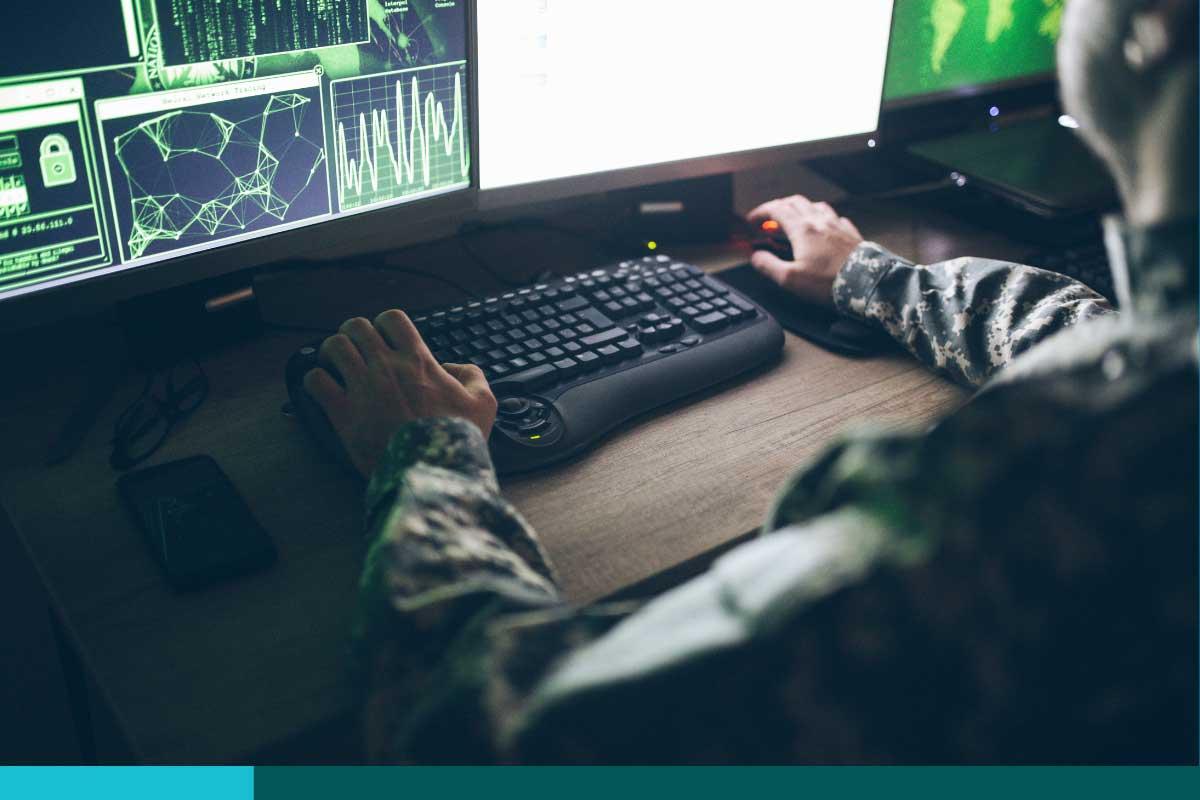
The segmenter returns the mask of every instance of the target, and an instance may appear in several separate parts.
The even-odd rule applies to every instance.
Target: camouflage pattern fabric
[[[1117,314],[1098,296],[1070,279],[1024,266],[970,259],[920,267],[869,243],[856,250],[835,283],[836,305],[846,313],[880,324],[928,366],[983,391],[927,433],[858,433],[838,443],[783,487],[758,539],[722,557],[706,574],[641,606],[570,607],[558,593],[549,561],[529,526],[499,493],[480,431],[458,419],[414,422],[398,434],[368,490],[370,553],[364,569],[358,647],[370,681],[366,717],[371,760],[432,763],[976,763],[1195,762],[1197,753],[1197,406],[1196,229],[1195,222],[1154,231],[1119,230],[1115,258],[1130,261],[1132,311]]]

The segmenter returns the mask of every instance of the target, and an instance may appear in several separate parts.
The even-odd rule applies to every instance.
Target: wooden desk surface
[[[264,573],[198,593],[176,594],[169,589],[117,499],[106,446],[115,417],[140,388],[140,378],[129,376],[72,459],[56,468],[41,467],[46,445],[80,394],[82,366],[46,370],[0,401],[3,434],[16,445],[1,457],[0,496],[70,634],[139,758],[153,763],[227,762],[245,759],[297,733],[346,716],[359,700],[348,644],[362,549],[362,486],[338,467],[320,459],[293,419],[283,416],[285,358],[312,335],[275,331],[204,360],[212,384],[209,399],[150,463],[207,452],[223,466],[279,548],[279,563]],[[505,491],[541,534],[573,602],[589,602],[710,550],[757,527],[779,484],[849,424],[862,422],[923,427],[960,402],[964,394],[901,355],[858,362],[834,356],[790,335],[779,366],[624,426],[575,463],[506,482]],[[945,243],[976,244],[976,254],[1006,255],[978,236],[927,229],[897,207],[858,215],[867,234],[920,259],[933,257]],[[745,251],[677,252],[709,268],[745,260]],[[102,332],[87,332],[82,343],[98,349]]]

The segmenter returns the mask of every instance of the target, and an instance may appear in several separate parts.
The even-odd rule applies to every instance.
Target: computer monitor
[[[1034,84],[1054,82],[1055,51],[1065,0],[897,0],[885,89],[886,108],[893,109],[971,96]]]
[[[59,0],[53,3],[8,0],[0,33],[0,321],[29,298],[53,296],[58,307],[76,304],[57,292],[86,285],[108,301],[286,257],[379,231],[390,232],[394,241],[429,214],[464,213],[473,207],[469,40],[470,4],[461,0]]]
[[[484,208],[502,207],[721,172],[865,147],[877,130],[892,12],[892,0],[849,0],[785,3],[763,0],[713,4],[674,0],[478,0],[477,9],[480,205]]]

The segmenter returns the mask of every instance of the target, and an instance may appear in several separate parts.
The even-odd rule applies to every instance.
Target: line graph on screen
[[[335,81],[331,85],[335,128],[334,139],[339,206],[343,210],[351,210],[469,184],[470,160],[463,83],[464,62],[451,63]]]

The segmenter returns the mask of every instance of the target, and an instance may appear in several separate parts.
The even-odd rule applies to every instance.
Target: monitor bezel
[[[890,100],[884,100],[882,112],[884,114],[952,102],[970,100],[1011,91],[1045,86],[1056,82],[1057,76],[1055,71],[1051,70],[987,83],[969,84],[955,88]]]
[[[389,246],[401,247],[428,240],[432,225],[448,219],[466,221],[475,214],[479,182],[477,135],[472,135],[470,145],[471,160],[468,186],[424,199],[354,213],[173,258],[124,267],[114,264],[96,270],[110,270],[99,274],[82,273],[59,283],[0,298],[0,329],[25,328],[91,313],[126,300],[296,259],[310,259],[317,254],[355,249],[356,243],[386,238]],[[476,0],[462,0],[466,17],[467,99],[471,120],[477,119],[475,11]]]
[[[759,168],[789,162],[866,150],[878,144],[880,117],[877,116],[875,128],[869,132],[828,139],[627,168],[494,188],[477,190],[480,211],[496,211],[654,184]]]

